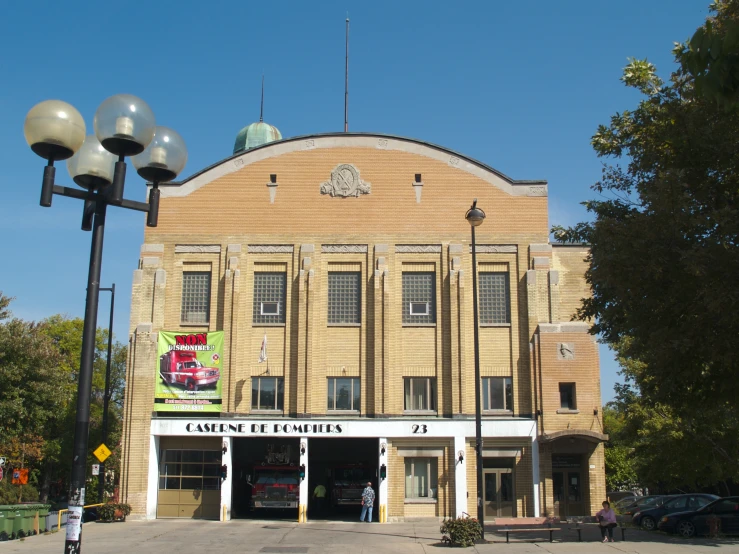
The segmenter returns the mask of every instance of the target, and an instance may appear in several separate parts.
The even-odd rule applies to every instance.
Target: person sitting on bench
[[[603,509],[598,512],[595,517],[600,526],[601,535],[603,539],[602,542],[609,542],[607,541],[614,542],[613,533],[613,529],[617,526],[616,513],[610,508],[610,504],[607,500],[602,503]]]

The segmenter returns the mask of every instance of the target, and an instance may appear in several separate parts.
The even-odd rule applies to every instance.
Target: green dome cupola
[[[262,82],[262,93],[260,113],[260,118],[258,122],[254,122],[240,130],[236,138],[234,145],[233,154],[237,154],[258,146],[271,142],[282,139],[281,132],[274,126],[263,122],[264,89],[264,76]]]

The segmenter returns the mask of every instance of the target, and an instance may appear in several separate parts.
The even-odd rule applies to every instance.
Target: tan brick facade
[[[166,427],[167,413],[152,416],[157,334],[160,330],[225,331],[222,414],[207,421],[321,421],[339,418],[358,428],[360,423],[405,422],[407,436],[373,435],[387,438],[388,489],[379,496],[386,502],[388,518],[447,517],[461,513],[461,491],[467,491],[463,509],[474,516],[477,496],[473,420],[475,411],[472,270],[469,224],[463,218],[474,197],[488,217],[477,230],[477,271],[508,274],[509,321],[480,327],[480,371],[482,378],[511,378],[513,407],[508,412],[485,413],[484,452],[493,472],[511,469],[517,517],[565,511],[552,488],[558,469],[553,469],[552,456],[569,454],[581,456],[581,512],[590,514],[605,494],[598,350],[585,325],[568,322],[588,291],[584,281],[586,248],[549,245],[545,182],[517,182],[463,156],[411,140],[360,134],[342,134],[283,140],[234,156],[196,175],[177,187],[163,187],[158,228],[147,228],[132,293],[129,366],[126,394],[122,493],[136,514],[151,516],[157,469],[165,437],[151,430],[158,424]],[[357,325],[328,325],[328,274],[334,271],[360,272],[361,319]],[[287,281],[284,325],[253,324],[254,272],[284,272]],[[403,273],[420,271],[434,274],[435,324],[403,324]],[[408,501],[402,451],[411,452],[420,445],[435,454],[438,486],[435,502]],[[284,378],[284,410],[273,414],[254,413],[251,404],[251,380],[265,371],[257,359],[263,335],[268,337],[270,376]],[[211,275],[210,317],[207,325],[186,325],[181,322],[182,276],[185,271],[202,271]],[[359,377],[362,391],[359,413],[336,415],[326,410],[328,377]],[[404,378],[432,378],[436,385],[436,409],[427,413],[409,413],[404,396]],[[339,164],[351,164],[371,189],[346,198],[320,192]],[[576,409],[561,410],[560,383],[575,383]],[[429,426],[430,436],[420,444],[410,431],[411,424]],[[453,445],[463,427],[463,461]],[[276,194],[267,186],[271,174],[276,174]],[[413,186],[415,174],[421,174],[422,186]],[[455,483],[466,474],[464,487]]]

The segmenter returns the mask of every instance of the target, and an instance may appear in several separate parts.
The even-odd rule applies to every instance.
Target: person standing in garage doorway
[[[315,488],[313,494],[313,498],[315,503],[316,511],[318,515],[324,515],[326,507],[325,506],[325,502],[327,490],[323,483],[319,482]]]
[[[365,520],[365,514],[367,514],[367,522],[372,522],[372,515],[373,505],[375,497],[375,493],[372,487],[372,483],[368,481],[367,486],[363,491],[362,496],[362,508],[360,518],[360,522]]]

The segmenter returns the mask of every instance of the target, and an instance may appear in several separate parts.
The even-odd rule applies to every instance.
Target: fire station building
[[[267,518],[279,507],[301,520],[317,517],[310,496],[319,483],[327,487],[330,506],[322,516],[350,513],[360,493],[350,489],[371,482],[376,492],[374,521],[424,517],[441,518],[476,513],[475,397],[473,271],[478,283],[484,498],[486,518],[591,515],[606,496],[598,350],[587,324],[571,320],[589,290],[585,282],[587,247],[549,242],[547,182],[515,180],[474,159],[419,140],[368,133],[334,133],[283,139],[276,129],[262,122],[244,128],[230,157],[162,191],[158,227],[147,229],[133,283],[120,495],[136,516],[228,519],[258,513]],[[217,334],[222,342],[206,362],[161,351],[164,334],[177,336],[174,353]],[[475,198],[488,217],[476,230],[476,268],[472,266],[471,233],[465,214]],[[263,479],[260,469],[293,469],[280,492],[280,477]]]

